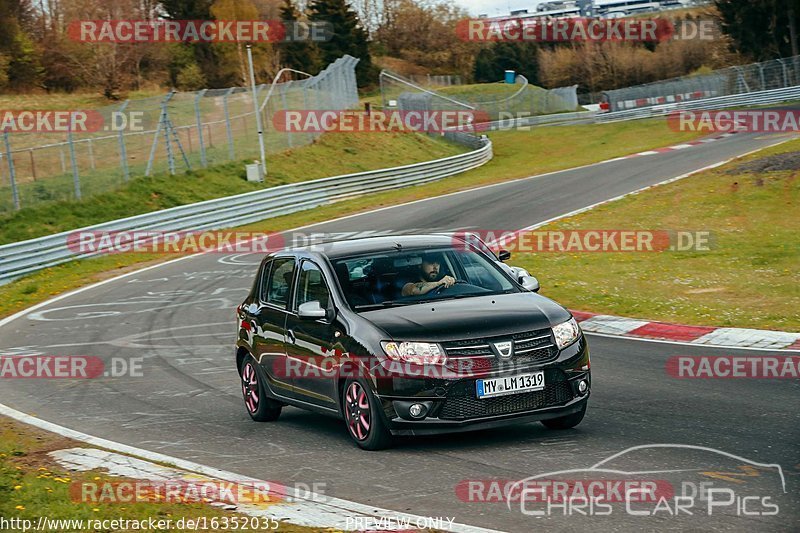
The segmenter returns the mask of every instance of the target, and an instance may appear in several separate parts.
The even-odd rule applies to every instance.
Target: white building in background
[[[490,18],[506,18],[510,17],[521,18],[548,17],[560,18],[569,17],[591,17],[614,18],[692,6],[708,4],[711,0],[549,0],[540,3],[533,9],[523,9],[512,11],[509,15]],[[480,18],[487,18],[485,14]]]

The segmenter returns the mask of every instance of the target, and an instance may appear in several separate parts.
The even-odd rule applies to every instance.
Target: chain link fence
[[[172,92],[163,96],[133,100],[91,111],[102,117],[102,129],[91,133],[3,133],[0,145],[0,213],[44,202],[79,199],[111,190],[136,177],[168,172],[175,173],[221,163],[260,157],[252,88],[234,87],[226,89],[209,89],[196,92]],[[256,87],[267,153],[274,153],[311,143],[320,133],[293,133],[276,131],[272,126],[272,117],[282,110],[340,110],[354,108],[358,103],[355,69],[358,59],[345,55],[313,77]]]
[[[610,111],[620,111],[663,104],[667,104],[713,97],[734,95],[790,87],[800,85],[800,56],[741,66],[729,67],[701,75],[687,76],[621,89],[602,92],[602,103],[607,104]]]
[[[577,86],[548,90],[529,84],[525,76],[517,75],[514,84],[499,83],[491,84],[453,86],[446,89],[435,89],[426,87],[400,75],[384,69],[380,75],[381,102],[384,109],[391,109],[423,111],[446,111],[473,110],[491,121],[514,116],[550,114],[577,110],[578,104],[576,91]]]
[[[459,85],[462,85],[462,78],[458,75],[434,75],[429,74],[425,75],[414,75],[408,76],[409,80],[414,83],[426,87],[447,87]]]

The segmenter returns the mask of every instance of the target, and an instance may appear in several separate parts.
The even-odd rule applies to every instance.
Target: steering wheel
[[[444,285],[440,285],[431,292],[435,295],[439,295],[446,288]],[[466,284],[467,282],[463,280],[457,280],[456,279],[455,284]]]

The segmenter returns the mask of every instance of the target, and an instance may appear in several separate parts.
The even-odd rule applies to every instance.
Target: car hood
[[[411,340],[441,342],[453,340],[505,335],[551,327],[570,318],[570,312],[546,297],[530,292],[445,300],[381,309],[361,313],[361,317],[380,328],[393,340]]]

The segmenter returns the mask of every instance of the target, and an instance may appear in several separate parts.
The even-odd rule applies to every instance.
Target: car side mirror
[[[499,250],[498,255],[498,259],[502,262],[509,260],[511,258],[511,254],[509,251],[505,250]]]
[[[316,320],[317,319],[326,318],[327,314],[326,310],[322,308],[319,301],[310,301],[302,304],[298,307],[298,316],[302,319]]]
[[[532,276],[520,276],[519,281],[520,285],[525,289],[532,292],[538,292],[540,288],[540,283],[539,285],[538,279]]]

